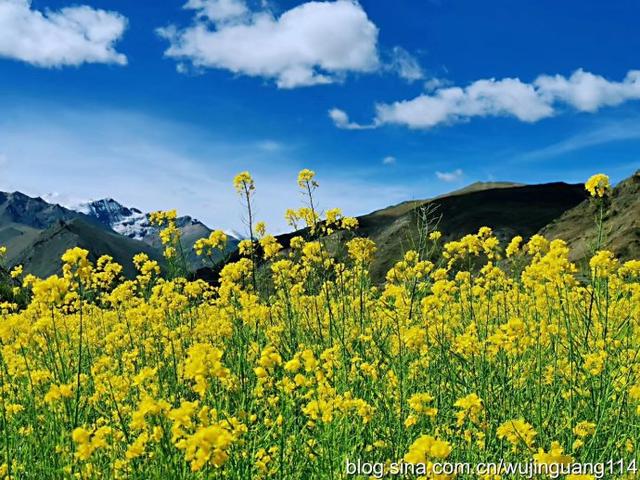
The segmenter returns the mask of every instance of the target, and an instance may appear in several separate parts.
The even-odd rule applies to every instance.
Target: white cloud
[[[455,182],[461,180],[463,176],[463,169],[457,169],[450,172],[444,172],[436,171],[435,174],[438,179],[445,182]]]
[[[382,163],[385,165],[392,165],[396,164],[397,159],[393,156],[387,156],[383,158]]]
[[[344,111],[337,108],[334,108],[329,110],[328,114],[334,123],[336,127],[341,129],[354,130],[359,130],[375,128],[377,125],[363,125],[353,122],[351,122],[348,116]]]
[[[196,10],[199,17],[205,17],[214,22],[226,21],[239,18],[249,14],[249,10],[243,0],[189,0],[184,6],[185,9]]]
[[[10,58],[41,67],[77,66],[86,63],[111,63],[123,65],[127,63],[127,57],[115,50],[115,44],[122,36],[127,25],[127,19],[119,13],[92,8],[85,5],[62,8],[58,11],[50,11],[42,12],[32,9],[30,0],[0,0],[0,57]]]
[[[543,75],[537,78],[534,82],[539,91],[541,96],[550,102],[557,101],[565,103],[581,111],[594,112],[604,106],[615,106],[629,100],[640,99],[640,70],[629,71],[622,82],[610,81],[601,76],[579,69],[568,78],[559,75],[551,76]]]
[[[418,129],[427,129],[443,124],[450,124],[467,120],[476,117],[514,117],[523,122],[535,122],[554,115],[558,112],[558,107],[562,105],[586,112],[594,112],[603,107],[618,105],[626,101],[640,99],[640,70],[630,71],[621,82],[610,81],[600,76],[578,69],[570,77],[541,75],[531,83],[526,83],[517,78],[493,79],[478,80],[465,87],[437,87],[431,94],[423,94],[413,99],[386,104],[376,104],[376,115],[369,128],[389,124],[396,124]],[[338,109],[333,110],[341,113],[338,118],[331,117],[338,128],[355,128],[358,124],[351,124],[346,113]]]
[[[450,85],[450,81],[440,78],[432,78],[424,81],[424,91],[431,92],[443,87]]]
[[[553,114],[553,110],[537,93],[533,86],[522,82],[518,79],[509,78],[500,80],[478,80],[466,88],[452,87],[438,89],[431,95],[422,95],[412,100],[376,105],[376,124],[402,124],[414,128],[430,128],[442,123],[447,124],[478,116],[516,116],[520,121],[533,122]]]
[[[173,25],[158,30],[159,34],[171,43],[164,55],[182,61],[188,61],[197,67],[225,69],[237,74],[274,79],[279,88],[290,88],[335,82],[341,80],[348,72],[371,72],[379,68],[377,45],[378,29],[367,17],[366,13],[356,1],[340,0],[332,2],[308,2],[293,8],[276,17],[267,10],[250,11],[243,0],[190,0],[184,7],[197,10],[195,24],[182,30]]]
[[[397,46],[392,49],[391,60],[387,66],[387,69],[396,72],[398,76],[410,82],[422,79],[424,77],[424,73],[417,59],[402,47]]]

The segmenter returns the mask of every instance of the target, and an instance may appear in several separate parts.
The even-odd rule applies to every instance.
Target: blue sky
[[[0,0],[0,167],[0,188],[41,195],[64,204],[108,196],[145,210],[175,207],[216,227],[241,229],[240,208],[230,183],[235,172],[249,169],[257,180],[257,211],[277,232],[284,228],[282,212],[300,203],[294,181],[299,168],[316,169],[321,186],[319,194],[323,208],[341,206],[348,214],[360,214],[408,199],[430,197],[475,181],[506,180],[530,183],[560,180],[578,183],[600,170],[620,181],[640,166],[640,37],[636,34],[640,5],[637,1],[526,1],[416,0],[306,3],[297,1],[181,0],[123,2],[114,0]]]

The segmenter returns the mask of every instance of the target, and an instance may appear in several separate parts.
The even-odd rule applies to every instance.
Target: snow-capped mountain
[[[135,208],[128,208],[111,198],[107,198],[83,203],[75,207],[75,210],[97,219],[100,223],[125,236],[143,241],[151,235],[157,234],[157,230],[149,222],[148,215]]]
[[[159,249],[161,245],[158,228],[150,223],[150,214],[142,212],[138,209],[124,206],[112,198],[108,198],[82,203],[72,208],[77,211],[94,218],[105,226],[122,235],[133,239],[140,240]],[[196,240],[208,236],[212,230],[200,221],[189,216],[177,217],[176,224],[180,231],[184,250],[190,265],[194,268],[202,267],[202,260],[193,253],[193,245]],[[234,236],[228,235],[228,248],[233,250],[238,241]]]

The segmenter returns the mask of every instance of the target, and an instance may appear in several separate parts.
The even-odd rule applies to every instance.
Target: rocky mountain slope
[[[406,251],[419,245],[422,231],[437,229],[443,233],[442,242],[457,239],[469,233],[476,233],[481,226],[490,226],[501,241],[506,242],[516,235],[530,236],[555,219],[584,200],[586,196],[583,185],[572,185],[564,183],[551,183],[538,185],[515,186],[503,185],[497,188],[476,188],[466,192],[459,192],[425,201],[405,211],[394,208],[381,210],[358,218],[359,226],[356,235],[369,237],[377,243],[378,251],[371,270],[374,279],[381,280],[386,272]]]
[[[57,222],[64,222],[85,216],[76,212],[57,205],[51,204],[40,198],[30,197],[20,192],[0,192],[0,244],[7,246],[7,263],[12,264],[21,253],[30,246],[42,231]],[[87,217],[88,222],[94,221]]]
[[[619,183],[612,191],[610,198],[606,199],[603,218],[604,243],[602,247],[611,250],[622,260],[636,259],[640,258],[640,169],[635,174]],[[540,233],[550,239],[559,238],[566,240],[571,248],[573,260],[580,261],[589,256],[595,245],[597,235],[596,218],[599,214],[599,207],[592,199],[588,199],[566,212],[548,225],[541,229]]]
[[[80,247],[89,251],[89,259],[94,263],[101,255],[109,255],[118,263],[123,266],[123,274],[128,277],[132,277],[136,274],[132,259],[135,254],[143,252],[163,266],[164,262],[160,252],[143,242],[126,237],[109,230],[85,218],[78,217],[68,221],[57,221],[39,234],[27,248],[14,258],[14,263],[24,265],[26,271],[41,277],[52,275],[60,272],[62,263],[60,259],[63,253],[70,248]]]
[[[514,235],[531,236],[565,212],[577,206],[586,199],[586,193],[582,184],[553,183],[537,185],[524,185],[501,182],[496,184],[488,183],[478,183],[461,190],[430,199],[405,202],[358,217],[359,227],[353,232],[339,232],[332,235],[327,241],[328,248],[336,255],[344,254],[343,242],[354,235],[371,238],[377,244],[377,252],[371,267],[372,279],[377,283],[383,282],[386,271],[410,249],[418,249],[427,232],[437,229],[443,233],[442,242],[458,239],[468,233],[476,233],[481,226],[490,226],[500,240],[507,243]],[[304,231],[278,236],[280,242],[286,249],[293,235],[305,235]],[[215,278],[215,272],[199,271],[203,278]]]
[[[77,211],[94,218],[100,223],[125,236],[138,240],[143,240],[154,229],[150,224],[146,215],[139,210],[134,208],[127,208],[111,198],[82,203],[72,208]]]
[[[138,209],[127,207],[110,198],[83,203],[73,209],[95,219],[103,225],[126,237],[143,242],[157,250],[162,248],[158,228],[149,222],[149,213],[144,213]],[[208,236],[212,230],[200,221],[189,216],[182,216],[177,218],[176,223],[181,233],[182,245],[187,259],[188,267],[194,270],[202,266],[202,259],[195,254],[193,247],[196,240]],[[228,250],[233,250],[238,242],[236,238],[228,236]]]
[[[59,272],[61,264],[60,258],[66,249],[77,246],[88,249],[93,260],[104,254],[110,255],[123,266],[125,274],[133,276],[132,256],[139,252],[146,252],[150,257],[160,260],[161,256],[158,250],[143,242],[125,237],[115,232],[95,218],[59,205],[49,203],[42,199],[28,196],[20,192],[0,192],[0,244],[7,247],[6,265],[11,266],[19,264],[23,265],[25,272],[42,276],[46,276]]]

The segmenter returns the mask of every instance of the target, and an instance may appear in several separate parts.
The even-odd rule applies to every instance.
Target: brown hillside
[[[603,247],[612,251],[622,260],[634,259],[640,258],[640,169],[635,174],[618,184],[613,190],[611,196],[605,203],[603,221],[605,238]],[[570,209],[549,225],[543,228],[540,233],[550,239],[560,238],[567,241],[572,251],[572,260],[579,261],[590,255],[591,251],[595,246],[597,234],[596,219],[599,212],[597,204],[592,200],[586,200],[574,208]]]
[[[344,241],[354,235],[368,237],[376,242],[377,252],[371,268],[372,280],[377,283],[384,281],[385,274],[394,263],[401,259],[406,251],[419,248],[421,239],[429,232],[436,228],[443,233],[443,241],[453,240],[470,233],[476,233],[481,226],[490,226],[502,241],[506,242],[516,235],[531,236],[566,211],[581,203],[587,197],[583,185],[572,185],[564,183],[555,183],[522,186],[512,184],[500,183],[494,185],[476,184],[465,190],[429,200],[418,200],[399,204],[358,217],[359,225],[355,232],[339,232],[327,239],[328,248],[336,255],[344,255]],[[221,264],[214,269],[202,269],[195,275],[214,281]],[[278,236],[279,241],[286,249],[292,237],[296,235],[306,236],[305,230]],[[239,258],[237,251],[230,255],[228,262]]]
[[[425,216],[430,229],[436,228],[443,233],[443,241],[457,239],[469,233],[476,233],[481,226],[491,227],[501,241],[506,242],[516,235],[529,237],[568,210],[581,203],[586,197],[583,186],[563,183],[548,183],[550,184],[519,186],[501,186],[497,188],[481,189],[474,189],[467,193],[459,192],[424,202],[412,208],[399,212],[395,209],[387,209],[357,218],[360,226],[356,233],[360,236],[367,236],[376,242],[378,250],[372,269],[372,275],[375,281],[381,281],[386,271],[408,250],[416,247],[420,240],[420,234],[425,228]]]

